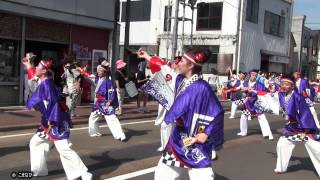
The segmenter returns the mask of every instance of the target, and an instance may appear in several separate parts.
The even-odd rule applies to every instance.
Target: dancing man
[[[194,49],[185,51],[181,60],[178,64],[179,74],[177,77],[175,87],[175,99],[173,104],[165,117],[164,122],[168,124],[173,123],[173,129],[168,143],[159,162],[155,172],[155,180],[160,180],[167,179],[169,180],[184,176],[188,174],[191,180],[197,179],[210,180],[214,179],[214,174],[211,165],[211,155],[213,146],[217,147],[223,143],[223,121],[224,113],[223,108],[208,83],[198,77],[203,64],[208,58],[207,52],[200,50]],[[138,55],[150,60],[149,64],[152,71],[155,72],[156,65],[162,65],[157,57],[144,57],[144,53],[140,52]]]
[[[244,72],[239,72],[239,78],[238,80],[234,80],[235,82],[233,86],[227,90],[227,92],[231,92],[231,100],[232,102],[230,115],[229,119],[234,119],[235,117],[236,111],[238,107],[239,106],[243,105],[244,98],[243,96],[243,92],[240,90],[244,87],[248,87],[248,81],[245,80],[245,76],[246,76]]]
[[[282,92],[279,95],[280,106],[283,112],[285,113],[287,122],[283,129],[283,135],[279,139],[277,146],[277,161],[276,166],[275,173],[280,174],[285,173],[287,169],[293,150],[297,142],[303,143],[319,176],[320,176],[320,142],[319,131],[314,121],[313,116],[305,99],[299,92],[295,90],[295,84],[293,79],[289,77],[284,77],[281,81],[281,88]]]
[[[95,93],[96,94],[94,104],[89,119],[89,128],[88,132],[91,137],[97,137],[102,135],[99,131],[98,121],[102,115],[104,117],[114,138],[115,139],[123,141],[127,138],[126,137],[121,127],[119,120],[115,114],[115,111],[118,106],[117,92],[116,92],[112,82],[109,78],[110,73],[110,69],[109,64],[105,59],[97,68],[97,75],[95,78],[95,86],[96,84]]]
[[[251,120],[251,116],[257,116],[260,127],[264,138],[269,138],[267,139],[272,140],[274,139],[268,122],[264,113],[264,112],[259,109],[255,106],[255,104],[258,98],[257,96],[260,94],[264,94],[269,91],[265,86],[265,85],[261,83],[256,81],[257,73],[256,71],[251,71],[250,74],[249,87],[243,87],[242,90],[246,92],[247,96],[245,101],[243,105],[244,110],[243,111],[240,120],[240,132],[236,135],[243,136],[247,136],[248,124],[248,120]]]
[[[49,70],[52,66],[52,61],[46,61],[44,60],[40,61],[36,68],[31,68],[30,58],[23,58],[23,64],[27,67],[29,76],[37,76],[41,81],[39,85],[27,102],[27,108],[30,109],[34,108],[42,114],[41,119],[40,126],[35,134],[30,141],[30,152],[31,170],[34,176],[44,176],[48,175],[48,170],[46,162],[47,160],[47,155],[52,145],[54,144],[60,156],[61,161],[66,174],[67,178],[71,180],[80,177],[84,180],[84,179],[88,180],[92,179],[92,174],[88,172],[88,170],[76,152],[70,148],[72,144],[69,139],[71,122],[69,112],[64,100],[61,99],[61,95],[54,83],[52,79],[48,78],[49,74]]]

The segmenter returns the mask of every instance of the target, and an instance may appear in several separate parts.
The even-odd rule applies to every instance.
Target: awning
[[[260,50],[261,54],[264,54],[269,55],[269,62],[278,63],[288,64],[289,62],[289,57],[285,55],[278,52],[276,52],[265,50]]]

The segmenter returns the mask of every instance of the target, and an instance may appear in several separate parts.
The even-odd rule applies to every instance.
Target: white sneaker
[[[235,117],[231,116],[230,115],[229,119],[235,119]]]
[[[103,135],[100,133],[94,133],[96,134],[91,134],[90,137],[101,137]]]
[[[239,136],[247,136],[247,134],[242,134],[244,133],[240,132],[236,134]]]
[[[157,150],[157,151],[161,152],[165,149],[163,147],[159,147]]]
[[[122,142],[126,140],[126,136],[124,134],[122,137],[121,135],[120,141],[122,141]]]
[[[87,172],[85,174],[81,175],[81,179],[84,180],[92,180],[92,176],[93,176],[91,173]]]
[[[268,139],[271,141],[275,140],[274,139],[274,138],[271,134],[271,137],[270,135]]]
[[[216,151],[212,151],[212,155],[211,159],[213,160],[217,158]]]

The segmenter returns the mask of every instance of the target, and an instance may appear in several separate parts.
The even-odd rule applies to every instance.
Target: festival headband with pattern
[[[183,58],[192,63],[199,66],[203,66],[202,65],[196,62],[191,56],[191,55],[186,52],[185,51],[182,57]]]
[[[38,63],[46,69],[49,70],[51,67],[53,62],[51,61],[53,60],[42,60]]]

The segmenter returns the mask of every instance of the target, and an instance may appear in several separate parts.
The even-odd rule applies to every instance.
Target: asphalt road
[[[218,151],[218,160],[213,162],[213,169],[216,175],[216,180],[310,180],[317,179],[317,175],[311,162],[303,145],[297,145],[289,166],[288,173],[281,175],[277,175],[273,173],[276,161],[276,151],[275,151],[277,140],[280,135],[280,129],[284,123],[283,119],[277,116],[267,115],[275,137],[274,141],[265,140],[262,136],[257,121],[254,119],[249,122],[249,135],[246,137],[239,137],[235,135],[239,130],[239,118],[232,120],[228,119],[229,114],[225,114],[225,143],[222,149]],[[121,142],[113,139],[108,128],[104,126],[101,129],[104,136],[90,139],[85,125],[76,126],[72,132],[71,139],[73,144],[73,148],[80,156],[89,169],[94,175],[94,179],[101,179],[110,178],[150,168],[156,166],[161,154],[156,151],[160,144],[159,127],[154,125],[154,122],[150,119],[135,119],[124,121],[123,127],[128,138],[127,142]],[[33,129],[25,130],[0,132],[0,180],[10,179],[11,172],[26,171],[30,170],[29,150],[28,143],[35,130]],[[38,177],[33,179],[66,179],[57,151],[54,147],[50,152],[48,158],[48,162],[49,176],[43,177]],[[129,179],[142,180],[146,180],[153,179],[153,172],[145,173]],[[318,104],[316,109],[320,110]]]

